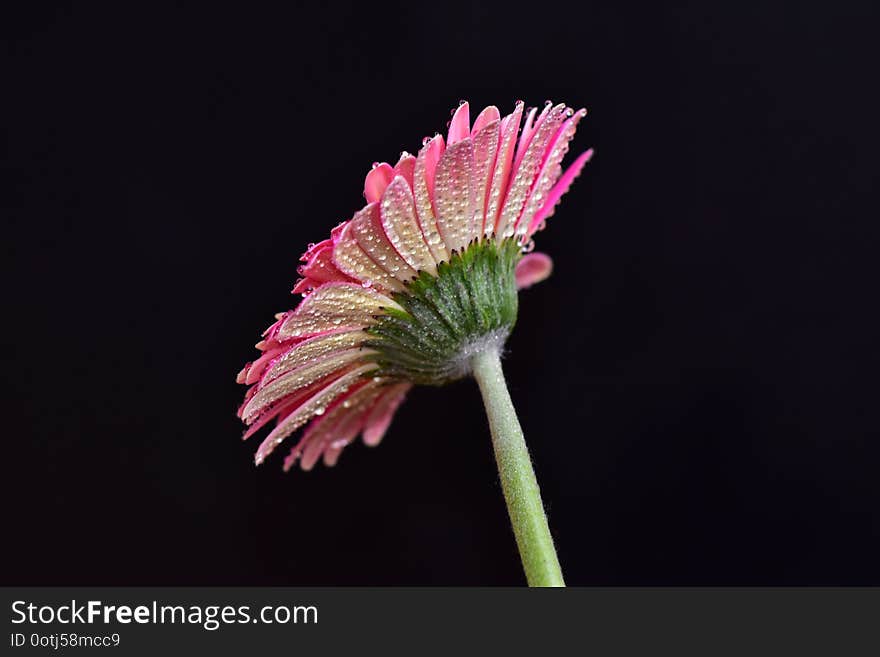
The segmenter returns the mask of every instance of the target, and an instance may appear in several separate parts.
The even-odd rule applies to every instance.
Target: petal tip
[[[467,101],[463,101],[454,112],[452,120],[450,122],[448,134],[447,145],[451,145],[462,140],[470,135],[470,127],[469,104]]]
[[[552,274],[553,266],[553,261],[548,255],[539,252],[535,252],[526,255],[520,260],[516,267],[515,272],[516,285],[518,289],[526,289],[546,279]]]

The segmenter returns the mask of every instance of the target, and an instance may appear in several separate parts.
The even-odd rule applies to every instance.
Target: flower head
[[[492,344],[502,345],[513,326],[517,311],[517,291],[549,276],[553,264],[547,255],[531,252],[533,234],[540,229],[593,152],[588,149],[562,173],[561,163],[584,112],[548,102],[542,111],[528,110],[522,129],[523,103],[503,119],[494,105],[483,110],[471,125],[466,101],[453,114],[446,141],[440,134],[426,141],[416,157],[404,152],[395,166],[379,163],[367,174],[363,191],[368,205],[331,231],[331,238],[308,247],[293,292],[305,295],[296,308],[278,315],[257,346],[262,355],[240,371],[237,381],[250,386],[238,414],[248,427],[244,438],[275,422],[255,454],[259,464],[284,440],[303,426],[308,426],[283,463],[286,470],[297,462],[307,471],[320,459],[333,466],[344,447],[361,435],[367,445],[379,444],[404,396],[414,384],[439,385],[469,374],[470,355]]]

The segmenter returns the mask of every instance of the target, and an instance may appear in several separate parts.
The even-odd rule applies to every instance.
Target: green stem
[[[539,489],[523,434],[505,382],[498,348],[491,348],[474,355],[471,359],[472,371],[481,391],[490,426],[493,445],[504,495],[529,586],[565,586],[541,499]]]

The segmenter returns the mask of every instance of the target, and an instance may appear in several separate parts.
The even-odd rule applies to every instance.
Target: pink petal
[[[464,139],[470,135],[469,106],[468,102],[462,102],[456,110],[450,123],[448,133],[447,146],[451,146],[456,143]]]
[[[381,386],[375,382],[363,380],[350,387],[348,391],[340,395],[330,404],[322,415],[312,420],[295,447],[290,452],[284,463],[285,471],[289,470],[299,458],[303,457],[302,468],[309,471],[322,453],[335,444],[340,452],[343,446],[352,440],[363,425],[365,410],[371,407],[381,390]]]
[[[432,201],[434,197],[436,167],[447,147],[443,138],[441,135],[437,135],[428,142],[419,153],[420,157],[424,152],[424,179]],[[418,156],[417,158],[417,169],[418,167]]]
[[[265,368],[263,375],[259,379],[262,386],[299,368],[310,366],[327,357],[340,352],[361,346],[368,336],[364,331],[343,329],[315,336],[299,342],[283,350],[283,354],[279,355],[276,351],[270,366]]]
[[[555,207],[563,195],[567,192],[575,178],[579,175],[586,163],[590,161],[594,152],[593,149],[589,149],[578,157],[570,166],[550,191],[547,195],[546,201],[541,208],[535,215],[529,228],[529,235],[535,232],[544,220],[553,214]]]
[[[473,237],[490,236],[494,229],[494,220],[487,222],[485,217],[488,206],[491,183],[500,137],[500,120],[494,120],[474,135],[474,179],[476,199],[475,229],[478,233]]]
[[[237,417],[242,418],[244,408],[246,407],[249,402],[257,392],[257,386],[251,386],[246,392],[241,405],[239,407],[236,412]]]
[[[534,130],[534,121],[537,110],[536,106],[528,109],[522,129],[517,150],[518,155],[524,152],[528,142]]]
[[[503,119],[501,126],[501,139],[493,172],[486,217],[487,231],[489,223],[493,225],[493,232],[497,234],[500,212],[508,187],[517,134],[523,111],[523,102],[518,102],[515,107],[514,112]]]
[[[255,345],[259,349],[264,349],[259,345],[267,340],[272,340],[289,312],[285,312],[283,313],[277,313],[275,316],[276,321],[265,330],[261,335],[266,339]]]
[[[290,395],[294,395],[337,372],[342,372],[362,361],[370,352],[357,348],[351,348],[339,352],[330,356],[294,369],[258,387],[258,391],[245,407],[242,412],[242,419],[248,424],[252,423],[257,417],[270,408]]]
[[[556,105],[547,115],[536,128],[525,152],[521,157],[517,154],[518,165],[513,170],[510,183],[502,209],[497,232],[500,237],[505,238],[513,235],[515,226],[524,206],[528,194],[531,189],[539,170],[540,165],[543,160],[545,148],[565,119],[565,105]]]
[[[292,294],[299,294],[306,296],[315,289],[320,286],[321,282],[310,278],[300,278],[295,284],[291,291]],[[347,275],[344,279],[348,279]]]
[[[495,121],[500,121],[500,112],[496,106],[488,106],[480,113],[474,122],[471,133],[472,137],[473,136]]]
[[[384,190],[394,177],[394,171],[389,164],[383,162],[371,170],[367,175],[365,179],[364,190],[364,195],[368,203],[373,203],[379,200]]]
[[[339,408],[339,419],[331,429],[313,437],[309,444],[304,449],[300,466],[305,471],[310,470],[321,456],[333,445],[339,450],[354,439],[363,427],[365,410],[369,408],[379,393],[379,387],[375,384],[369,383],[347,398]]]
[[[255,456],[255,461],[258,465],[288,436],[314,417],[321,415],[332,402],[340,395],[345,393],[354,385],[368,372],[379,367],[374,363],[368,363],[347,372],[336,379],[304,402],[273,429],[260,445]]]
[[[303,278],[318,284],[333,281],[350,281],[351,279],[337,268],[332,260],[333,244],[330,239],[313,248],[305,255],[309,256],[307,262],[299,268],[298,272]],[[296,293],[302,291],[295,288]]]
[[[339,441],[334,441],[331,445],[326,448],[323,454],[323,461],[326,467],[334,467],[338,461],[340,455],[347,443],[343,440]]]
[[[263,428],[268,423],[274,419],[278,419],[284,417],[297,407],[306,397],[304,393],[303,395],[292,395],[278,403],[259,415],[248,428],[242,436],[242,440],[246,440]],[[318,389],[315,387],[308,390],[313,392]]]
[[[414,171],[416,159],[414,156],[408,153],[404,152],[394,168],[395,176],[400,176],[405,179],[411,190],[413,186]]]
[[[398,176],[386,189],[380,204],[380,212],[382,225],[386,234],[398,253],[415,271],[426,271],[433,275],[436,275],[436,265],[423,235],[416,216],[414,201],[409,185],[403,178]]]
[[[448,260],[449,254],[437,228],[436,213],[434,202],[435,174],[437,165],[445,149],[445,145],[442,137],[438,135],[429,141],[420,151],[417,157],[414,172],[413,189],[418,222],[430,251],[436,263]]]
[[[366,420],[363,435],[363,442],[369,446],[375,446],[380,443],[389,426],[397,410],[411,387],[411,384],[405,383],[388,387],[377,401]]]
[[[278,347],[264,351],[262,355],[255,361],[247,365],[241,372],[237,381],[244,384],[251,385],[259,380],[271,361],[285,351],[284,347],[280,346]]]
[[[543,205],[546,201],[546,195],[559,178],[562,172],[561,163],[568,151],[570,141],[574,136],[578,123],[586,114],[586,110],[581,109],[562,124],[544,149],[543,161],[533,183],[521,215],[515,227],[515,233],[524,234],[528,232],[535,214]]]
[[[517,147],[513,167],[517,169],[540,122],[535,120],[537,109],[534,107],[529,109],[524,122]],[[542,118],[545,116],[542,111]]]
[[[446,150],[437,166],[436,177],[435,203],[437,214],[437,224],[448,251],[461,251],[474,237],[475,188],[473,179],[474,165],[473,141],[468,137],[450,146]]]
[[[552,259],[544,253],[534,252],[525,255],[517,264],[515,271],[516,283],[517,289],[525,289],[548,278],[552,272],[553,266]]]
[[[305,262],[309,260],[317,251],[329,245],[332,246],[332,239],[329,238],[317,243],[312,243],[308,245],[306,252],[302,255],[300,259]]]
[[[334,411],[348,395],[339,396],[333,403],[330,410],[324,414],[312,420],[295,446],[290,451],[283,463],[283,469],[285,472],[289,471],[301,456],[303,451],[307,445],[309,445],[315,435],[333,425],[337,419],[336,415]]]
[[[356,214],[351,223],[351,227],[358,245],[369,257],[391,277],[400,281],[405,281],[415,277],[416,272],[398,253],[394,245],[390,242],[380,219],[379,203],[374,203],[369,205],[362,211]]]
[[[282,398],[276,403],[269,405],[255,416],[247,421],[249,427],[241,439],[246,440],[262,428],[265,424],[275,418],[279,423],[288,416],[305,401],[338,378],[353,369],[349,367],[335,372]],[[249,391],[255,393],[259,390],[260,386],[255,384]],[[239,417],[243,417],[242,412],[247,402],[239,411]],[[252,399],[254,395],[249,395],[248,400]]]
[[[382,267],[364,250],[359,242],[356,226],[362,225],[364,221],[370,221],[370,215],[378,210],[376,203],[371,203],[355,215],[353,219],[345,225],[343,230],[339,234],[333,249],[333,261],[339,270],[368,287],[374,286],[384,291],[396,292],[404,290],[402,282]]]
[[[295,311],[288,314],[276,333],[280,339],[295,338],[304,338],[344,328],[357,329],[371,325],[376,320],[372,318],[384,308],[401,308],[392,299],[372,289],[356,283],[341,283],[331,282],[323,285],[302,301]]]

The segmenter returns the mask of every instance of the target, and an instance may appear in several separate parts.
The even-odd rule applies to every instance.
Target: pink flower
[[[533,234],[541,228],[593,152],[582,153],[563,174],[561,163],[584,112],[548,102],[542,111],[530,110],[520,131],[523,109],[521,101],[506,118],[493,105],[483,110],[471,125],[466,101],[454,112],[446,141],[439,135],[425,141],[417,157],[404,152],[395,166],[382,162],[367,174],[363,190],[368,205],[331,231],[330,239],[308,247],[293,291],[305,297],[294,310],[279,314],[256,346],[263,353],[240,371],[237,381],[250,386],[238,414],[248,427],[245,439],[270,423],[275,424],[255,453],[258,465],[295,430],[308,426],[283,463],[286,471],[298,460],[307,471],[320,459],[333,466],[344,447],[361,435],[367,445],[379,444],[404,396],[414,384],[438,385],[468,374],[468,355],[489,343],[504,343],[516,317],[516,291],[545,279],[553,268],[549,256],[530,252]]]

